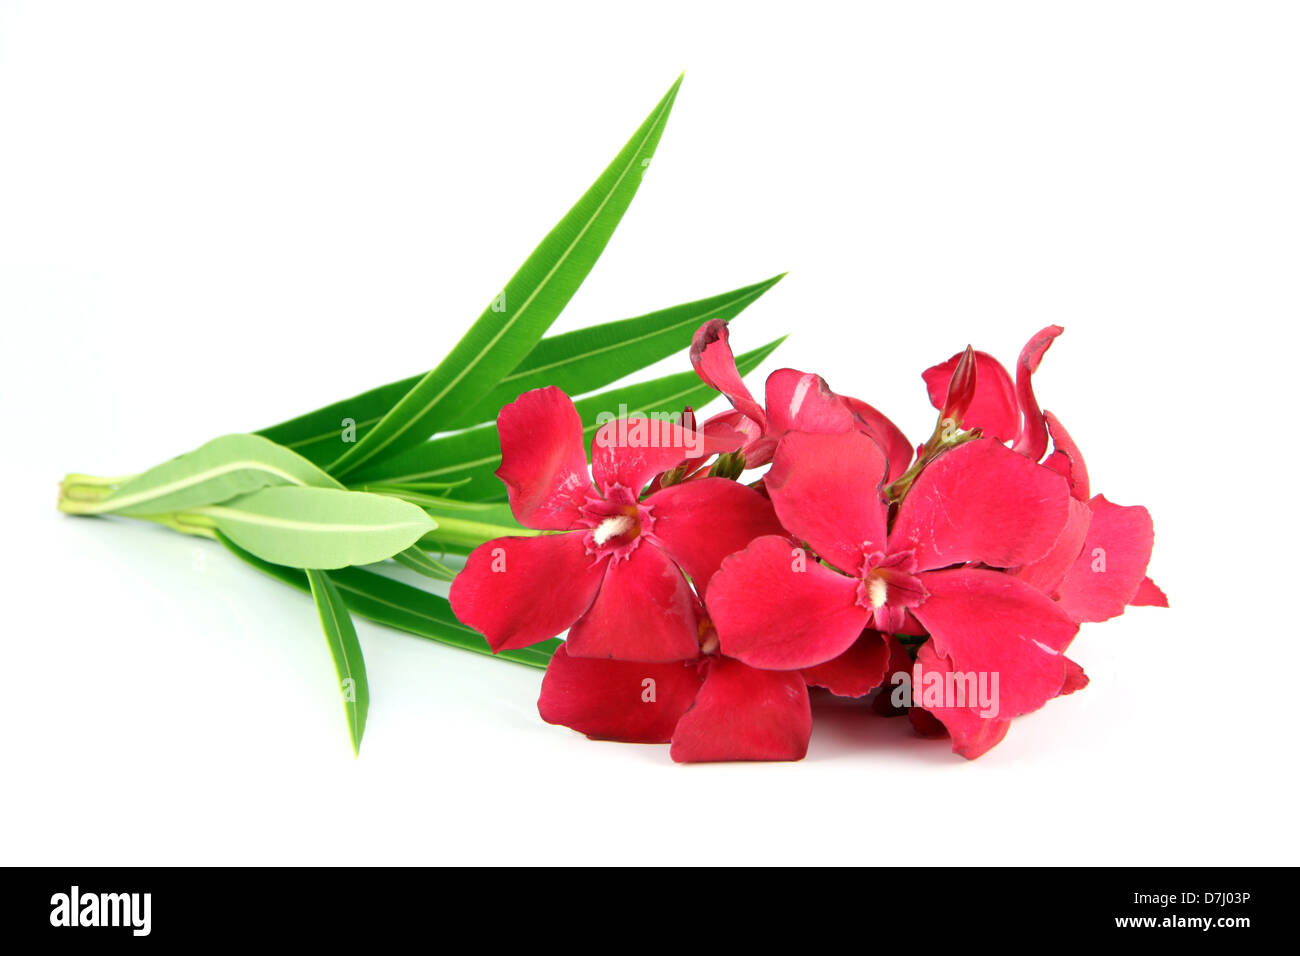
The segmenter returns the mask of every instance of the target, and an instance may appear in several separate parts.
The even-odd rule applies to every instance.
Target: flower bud
[[[975,396],[977,380],[977,361],[972,347],[968,345],[957,364],[951,377],[940,418],[950,420],[959,428]]]
[[[721,454],[713,464],[708,473],[709,477],[720,477],[732,480],[738,479],[745,469],[746,462],[743,451],[736,451],[731,453]]]

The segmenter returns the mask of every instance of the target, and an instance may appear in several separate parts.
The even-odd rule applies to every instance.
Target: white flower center
[[[635,525],[634,519],[626,515],[613,515],[604,519],[593,531],[593,541],[599,547],[611,539],[630,531]]]
[[[885,580],[881,577],[873,574],[868,580],[867,584],[868,590],[868,600],[873,608],[879,608],[885,605],[887,596],[887,585]]]

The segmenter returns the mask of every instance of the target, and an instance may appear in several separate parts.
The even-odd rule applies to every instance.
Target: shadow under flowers
[[[887,755],[892,758],[904,757],[914,762],[959,768],[968,762],[952,753],[949,738],[927,738],[917,734],[906,716],[883,717],[874,712],[868,699],[852,699],[836,697],[818,688],[810,688],[814,722],[812,737],[806,761],[850,760],[869,761],[872,755]]]

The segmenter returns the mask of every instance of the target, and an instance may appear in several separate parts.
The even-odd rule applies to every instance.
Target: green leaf
[[[423,537],[421,544],[427,547],[466,553],[486,541],[503,536],[537,536],[543,532],[518,525],[509,506],[504,503],[471,502],[403,490],[403,486],[382,485],[360,486],[359,490],[391,495],[416,504],[435,520],[438,528]]]
[[[338,584],[355,612],[370,619],[447,645],[544,669],[560,641],[553,639],[525,648],[494,654],[483,636],[457,621],[447,599],[424,590],[364,569],[350,568],[335,575]]]
[[[540,535],[539,531],[519,526],[508,505],[504,503],[463,502],[450,499],[439,499],[421,506],[434,519],[438,526],[436,530],[425,536],[424,541],[429,544],[458,551],[467,549],[471,550],[486,541],[503,536],[528,537]]]
[[[346,490],[342,484],[308,460],[262,436],[249,434],[233,434],[214,439],[194,451],[162,464],[124,482],[106,498],[84,505],[76,503],[79,513],[112,513],[141,516],[163,515],[220,503],[265,487],[292,485]],[[455,573],[414,546],[393,556],[399,563],[439,580],[451,580]]]
[[[422,374],[386,384],[262,430],[259,434],[295,451],[322,467],[337,458],[343,442],[345,428],[350,426],[356,433],[348,437],[361,438],[376,425],[389,410],[423,378]]]
[[[483,637],[457,620],[445,598],[361,568],[348,568],[331,573],[331,578],[344,596],[352,613],[429,640],[478,653],[544,669],[560,641],[553,639],[525,648],[503,651],[495,655]],[[242,560],[266,574],[303,591],[310,590],[303,571],[265,562],[241,548],[224,535],[217,534],[221,543]]]
[[[496,501],[505,498],[504,488],[494,473],[500,462],[499,436],[495,425],[488,425],[438,438],[367,469],[355,477],[359,484],[384,485],[426,481],[468,481],[456,491],[458,497],[467,501]],[[667,376],[644,383],[620,387],[578,400],[575,404],[584,424],[584,440],[589,442],[597,427],[597,416],[602,412],[618,414],[622,405],[629,413],[680,412],[687,404],[698,408],[719,395],[691,371]],[[737,367],[743,376],[759,365],[784,339],[778,339],[737,357]]]
[[[394,561],[429,578],[449,582],[454,579],[456,571],[440,561],[433,558],[417,545],[413,546],[392,556]]]
[[[265,560],[297,568],[329,569],[379,562],[402,551],[436,527],[436,523],[416,505],[388,496],[344,490],[284,486],[265,488],[222,504],[196,509],[189,513],[202,516],[238,545]]]
[[[553,383],[574,396],[599,388],[688,346],[696,327],[711,318],[733,319],[781,279],[783,275],[729,292],[660,310],[635,318],[618,320],[542,339],[514,370],[471,409],[449,411],[451,418],[439,430],[451,431],[495,420],[499,408],[529,389]],[[354,431],[353,438],[361,438],[422,378],[418,375],[390,383],[263,430],[259,434],[302,455],[320,466],[338,457],[346,421]]]
[[[451,352],[392,408],[377,425],[328,467],[335,475],[347,475],[365,464],[421,444],[455,413],[448,408],[476,404],[531,351],[579,287],[598,258],[634,196],[664,128],[680,84],[680,77],[606,170],[539,245]]]
[[[779,275],[768,280],[718,295],[631,318],[597,325],[543,339],[481,402],[455,415],[439,430],[452,431],[495,420],[500,408],[528,390],[553,384],[571,395],[581,395],[607,385],[688,347],[697,328],[709,319],[733,319],[784,277]]]
[[[368,712],[369,694],[364,660],[359,642],[345,602],[328,575],[319,570],[308,569],[305,573],[322,625],[340,683],[354,755],[358,754]]]
[[[248,434],[233,434],[217,438],[188,453],[161,464],[127,480],[101,500],[85,503],[74,502],[63,510],[74,510],[80,513],[113,513],[125,515],[154,515],[187,510],[218,503],[271,486],[294,485],[343,489],[335,479],[303,457],[261,436]]]

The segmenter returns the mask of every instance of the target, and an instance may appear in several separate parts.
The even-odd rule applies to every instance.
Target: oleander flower
[[[799,760],[805,755],[813,723],[807,687],[799,672],[756,669],[718,653],[716,634],[700,609],[700,650],[697,656],[682,661],[651,663],[569,656],[563,644],[556,650],[543,680],[538,706],[543,720],[572,728],[594,739],[639,743],[670,743],[670,757],[677,762]]]
[[[1167,598],[1146,574],[1154,542],[1152,519],[1144,506],[1119,506],[1100,495],[1090,496],[1090,481],[1082,452],[1056,416],[1040,409],[1031,380],[1051,344],[1064,330],[1054,324],[1039,331],[1025,345],[1018,359],[1015,382],[995,357],[976,351],[978,374],[975,393],[963,423],[969,428],[979,428],[984,435],[1010,442],[1015,451],[1066,476],[1073,500],[1067,526],[1049,554],[1016,572],[1020,577],[1057,600],[1075,622],[1098,622],[1117,616],[1129,605],[1168,606]],[[941,408],[960,354],[923,372],[931,403]]]
[[[681,461],[690,450],[711,453],[735,450],[740,436],[710,437],[664,420],[622,419],[603,424],[593,438],[591,470],[587,466],[581,421],[571,399],[556,387],[529,391],[501,410],[498,419],[503,461],[497,473],[506,485],[513,515],[525,527],[553,533],[492,539],[475,549],[451,588],[450,601],[459,620],[483,633],[495,651],[534,644],[569,629],[566,657],[599,657],[642,662],[672,662],[698,654],[699,611],[691,580],[703,594],[722,559],[759,535],[783,533],[768,500],[753,489],[722,478],[702,478],[675,484],[642,498],[641,491],[656,476]]]
[[[532,644],[568,629],[545,674],[538,703],[542,718],[601,740],[669,744],[673,761],[798,760],[806,754],[813,721],[810,688],[864,701],[863,714],[906,715],[919,735],[949,738],[955,753],[974,760],[1003,740],[1013,719],[1088,685],[1083,668],[1065,654],[1083,622],[1107,620],[1131,605],[1168,603],[1145,573],[1154,540],[1149,513],[1093,495],[1083,454],[1058,418],[1039,406],[1032,379],[1061,327],[1043,328],[1021,351],[1014,379],[994,358],[970,347],[923,374],[939,419],[931,437],[917,447],[873,405],[834,392],[821,376],[785,367],[769,375],[760,404],[738,374],[725,321],[715,320],[696,330],[690,356],[699,378],[727,397],[733,407],[697,426],[688,408],[682,425],[661,423],[653,440],[638,439],[633,420],[612,421],[595,432],[589,472],[573,403],[556,388],[531,391],[501,411],[502,477],[516,518],[540,536],[499,538],[476,548],[452,587],[452,608],[498,650]],[[761,472],[748,486],[738,480],[747,469]]]
[[[765,384],[765,405],[758,404],[740,377],[729,342],[727,322],[714,319],[697,329],[689,355],[700,379],[725,396],[734,408],[711,418],[703,426],[727,427],[743,433],[747,439],[741,450],[747,467],[754,468],[768,464],[782,436],[790,431],[829,434],[858,430],[872,438],[886,452],[891,480],[904,472],[911,460],[913,448],[904,434],[888,417],[864,401],[836,394],[819,375],[786,368],[772,372]]]
[[[929,636],[935,652],[963,671],[997,672],[1001,682],[1000,715],[1007,718],[1035,709],[1060,692],[1067,676],[1063,653],[1079,628],[1056,602],[1005,570],[1037,561],[1050,551],[1067,523],[1070,498],[1066,481],[1057,473],[1027,460],[992,439],[967,440],[935,457],[913,482],[890,527],[888,506],[882,496],[887,470],[885,455],[866,434],[851,432],[838,435],[786,434],[777,450],[765,484],[783,526],[809,549],[793,547],[785,536],[759,536],[744,550],[727,558],[710,584],[708,603],[724,653],[754,667],[786,670],[812,668],[840,657],[870,628],[887,634],[911,629],[914,620]]]

